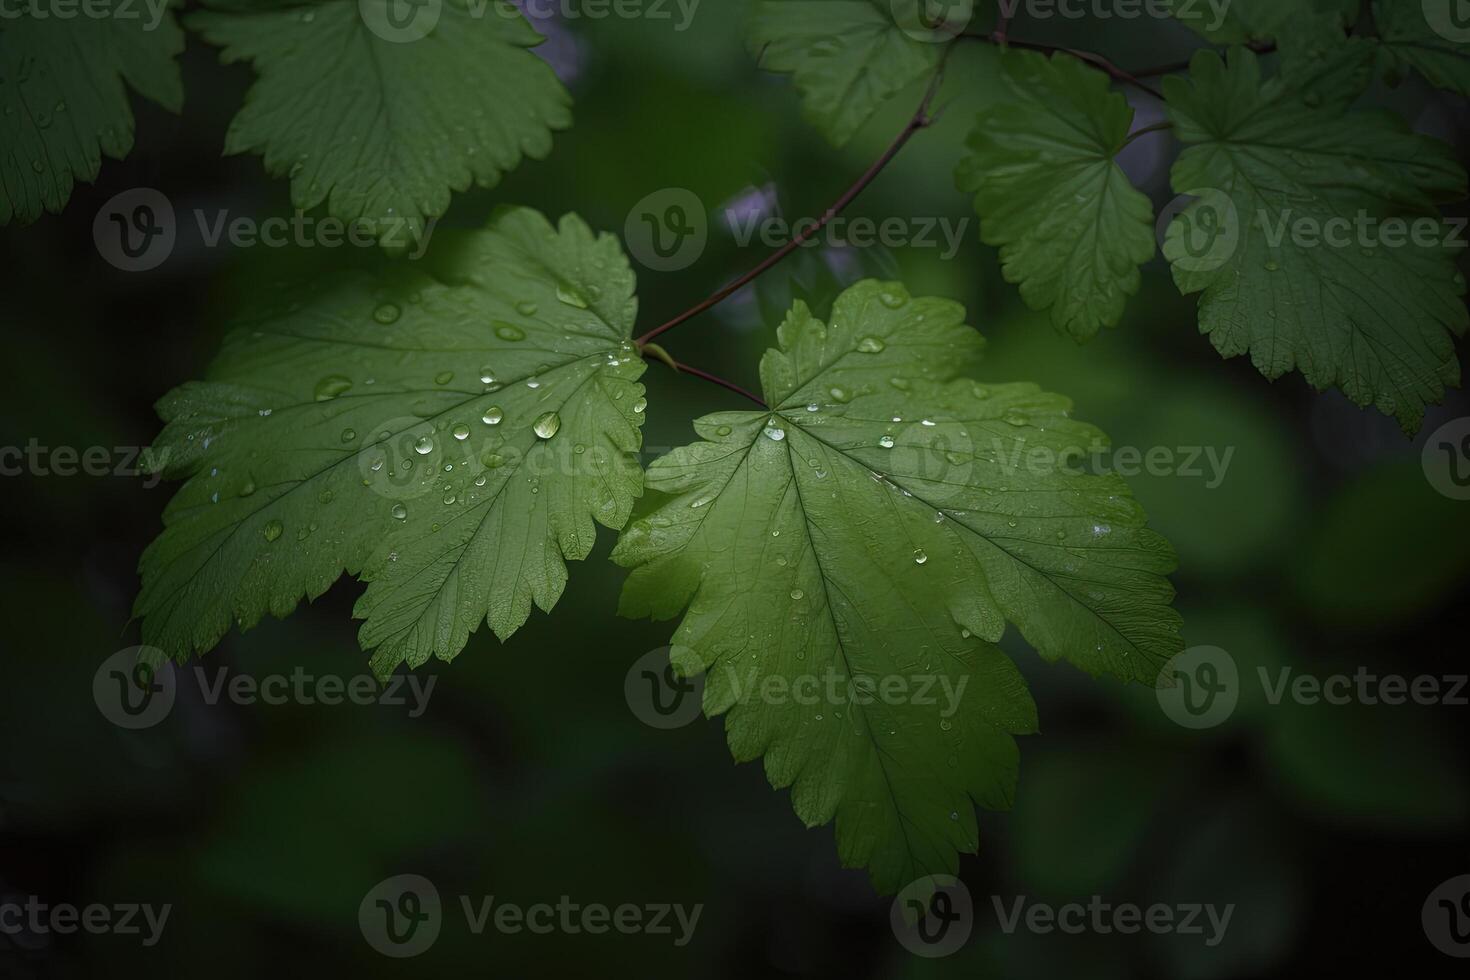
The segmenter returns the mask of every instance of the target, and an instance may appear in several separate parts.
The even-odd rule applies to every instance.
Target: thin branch
[[[957,37],[996,45],[1040,52],[1047,54],[1064,53],[1097,67],[1116,81],[1131,85],[1163,102],[1163,93],[1142,81],[1136,74],[1123,69],[1101,55],[1092,52],[1040,43],[1015,40],[999,32],[989,33],[963,33]]]
[[[1166,131],[1172,129],[1174,124],[1168,121],[1163,121],[1137,130],[1128,135],[1124,143],[1125,146],[1130,144],[1139,138],[1150,133]]]
[[[767,407],[766,403],[759,397],[741,386],[708,372],[681,362],[674,361],[675,370],[680,373],[688,374],[710,382],[742,396],[754,402],[763,408]]]
[[[640,346],[715,306],[772,268],[806,242],[818,234],[865,189],[869,186],[915,134],[933,123],[929,110],[941,83],[949,48],[946,49],[921,102],[912,117],[884,152],[837,200],[816,223],[809,226],[749,272],[717,291],[693,307],[639,337],[635,342]]]
[[[1135,78],[1148,78],[1185,71],[1190,68],[1191,60],[1185,60],[1131,72]],[[1278,49],[1274,43],[1261,44],[1249,44],[1250,49],[1259,55],[1272,54]]]

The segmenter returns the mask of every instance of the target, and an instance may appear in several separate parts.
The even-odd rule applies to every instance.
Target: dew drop
[[[525,331],[516,325],[503,321],[496,321],[492,326],[497,337],[504,341],[513,342],[524,340],[526,336]]]
[[[857,345],[857,351],[865,353],[879,353],[886,349],[886,343],[882,338],[870,335],[862,338]]]
[[[925,551],[921,549],[916,549],[913,554],[914,562],[919,565],[923,565],[928,561],[928,557]]]
[[[715,431],[717,435],[722,437],[730,435],[732,431],[731,427],[727,425],[718,426]]]
[[[482,417],[483,423],[487,425],[499,425],[505,416],[502,410],[499,406],[492,406],[485,411]]]
[[[345,443],[349,443],[353,441],[357,438],[357,434],[355,430],[351,428],[345,428],[341,434],[341,440]]]
[[[587,309],[589,305],[585,297],[575,290],[569,287],[562,286],[558,286],[556,290],[556,298],[561,302],[567,305],[580,309]]]
[[[438,385],[448,385],[453,378],[453,373],[449,371],[445,371],[436,375],[433,380]]]
[[[890,449],[894,447],[895,441],[891,435],[885,435],[879,438],[879,445],[883,448]]]
[[[401,312],[400,308],[396,304],[390,303],[383,303],[376,308],[373,313],[373,319],[380,324],[388,325],[394,323],[399,319]]]
[[[314,399],[319,402],[330,400],[344,393],[352,387],[352,381],[340,375],[330,375],[319,380],[314,389]]]
[[[548,440],[555,436],[559,430],[561,423],[560,415],[553,411],[542,414],[533,424],[533,430],[538,437],[544,440]]]
[[[266,541],[273,542],[279,539],[283,532],[284,528],[281,521],[273,519],[264,524],[263,533]]]
[[[515,308],[519,314],[529,317],[534,316],[538,311],[538,305],[529,301],[523,301],[516,304]]]
[[[427,435],[419,437],[414,444],[414,451],[420,455],[427,455],[434,450],[434,444],[432,438]]]
[[[804,592],[800,589],[793,589],[790,593],[790,598],[793,600],[800,600],[804,598]]]
[[[454,425],[452,432],[453,437],[458,441],[463,441],[469,438],[470,432],[469,426],[462,423]]]
[[[390,512],[392,517],[401,521],[406,520],[407,514],[407,507],[402,503],[395,503],[392,507]]]
[[[763,430],[763,434],[769,439],[773,441],[779,442],[785,439],[786,434],[783,428],[776,424],[776,420],[773,416]]]
[[[647,402],[645,398],[640,398],[632,404],[632,412],[641,414],[646,410]]]

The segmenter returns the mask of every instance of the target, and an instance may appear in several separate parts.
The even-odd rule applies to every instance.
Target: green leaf
[[[157,23],[148,7],[126,4],[131,16],[124,16],[122,0],[95,0],[107,16],[45,17],[7,17],[0,28],[0,163],[0,225],[32,222],[44,211],[59,213],[70,196],[75,180],[94,181],[100,170],[102,155],[122,160],[133,147],[134,125],[127,87],[175,113],[182,109],[183,93],[176,57],[185,41],[171,11],[159,6]]]
[[[1154,256],[1155,242],[1150,201],[1132,186],[1114,160],[1126,141],[1134,114],[1122,94],[1110,91],[1108,77],[1067,55],[1050,58],[1031,51],[1011,51],[1004,56],[1004,75],[1012,96],[983,110],[967,143],[971,152],[956,172],[960,189],[973,193],[985,243],[999,246],[1006,280],[1020,284],[1022,297],[1033,310],[1050,309],[1054,326],[1080,340],[1091,338],[1103,326],[1117,325],[1128,297],[1140,287],[1139,266]]]
[[[885,101],[915,82],[930,75],[938,64],[943,45],[919,39],[917,30],[905,31],[896,20],[891,0],[757,0],[748,31],[748,43],[766,70],[791,74],[802,96],[805,116],[835,145],[845,144]]]
[[[1200,292],[1200,328],[1226,358],[1250,352],[1254,365],[1269,379],[1297,368],[1316,389],[1338,386],[1356,403],[1394,415],[1408,433],[1418,428],[1426,404],[1441,400],[1445,386],[1459,383],[1453,340],[1465,329],[1464,285],[1435,203],[1464,196],[1465,174],[1446,145],[1411,133],[1402,119],[1385,111],[1348,111],[1340,105],[1307,106],[1278,77],[1262,84],[1257,56],[1236,48],[1227,65],[1211,52],[1196,55],[1189,80],[1164,80],[1177,135],[1188,146],[1171,172],[1175,192],[1201,197],[1170,224],[1163,249],[1182,293]],[[1431,221],[1432,242],[1417,234],[1389,238],[1390,219]]]
[[[188,478],[165,512],[165,530],[141,558],[143,586],[135,608],[148,643],[179,659],[217,644],[234,620],[247,629],[267,612],[284,617],[304,595],[314,600],[345,571],[370,584],[356,606],[363,644],[377,673],[455,656],[484,618],[502,640],[525,622],[532,602],[549,611],[568,578],[563,559],[584,559],[595,541],[595,523],[621,528],[642,488],[635,454],[640,445],[643,363],[628,340],[635,315],[634,277],[616,241],[568,215],[556,230],[539,214],[523,209],[505,212],[473,239],[443,283],[417,274],[389,284],[358,274],[319,286],[233,332],[205,380],[177,388],[158,405],[166,426],[152,451],[168,476]]]
[[[295,2],[291,0],[207,0],[212,9],[192,15],[188,24],[221,48],[223,62],[251,61],[259,76],[227,135],[226,153],[260,152],[271,175],[290,177],[292,206],[304,211],[324,204],[332,217],[366,223],[386,247],[399,250],[422,238],[426,220],[440,217],[448,208],[451,190],[493,186],[526,157],[543,159],[552,147],[552,131],[570,126],[569,97],[549,66],[529,50],[543,40],[505,0],[488,0],[477,9],[457,0],[419,7],[436,13],[433,20],[405,28],[401,40],[391,40],[390,0]]]
[[[1466,43],[1467,30],[1452,21],[1450,12],[1462,0],[1443,0],[1433,3],[1422,0],[1377,0],[1374,5],[1374,19],[1380,39],[1377,45],[1379,66],[1390,78],[1399,79],[1411,69],[1420,72],[1431,84],[1470,98],[1470,44]]]
[[[670,618],[689,606],[670,656],[684,673],[707,672],[703,707],[710,716],[725,712],[732,753],[742,762],[764,755],[767,775],[776,788],[790,786],[797,815],[810,826],[834,819],[843,864],[868,867],[878,888],[892,892],[920,875],[954,871],[959,853],[979,843],[972,802],[995,809],[1011,804],[1018,754],[1012,736],[1036,729],[1035,708],[1018,671],[996,645],[1010,621],[1048,660],[1063,656],[1094,674],[1106,672],[1151,683],[1180,644],[1167,575],[1174,563],[1168,543],[1144,527],[1144,516],[1119,478],[1088,475],[1032,458],[1093,443],[1101,434],[1067,417],[1069,402],[1025,384],[987,385],[954,377],[981,349],[959,305],[939,299],[911,299],[900,284],[863,281],[839,296],[828,326],[798,303],[778,331],[780,349],[767,352],[760,369],[769,412],[723,413],[695,422],[703,441],[676,450],[652,464],[647,483],[669,498],[623,534],[613,558],[633,568],[620,605],[624,615]],[[800,702],[799,691],[831,679],[835,687],[814,706]],[[869,696],[901,683],[913,697]],[[773,696],[770,685],[793,685],[791,697]]]
[[[1355,15],[1360,0],[1295,0],[1287,4],[1276,0],[1229,0],[1223,3],[1200,0],[1170,0],[1174,17],[1204,38],[1218,44],[1269,43],[1307,21],[1329,18],[1338,20]]]

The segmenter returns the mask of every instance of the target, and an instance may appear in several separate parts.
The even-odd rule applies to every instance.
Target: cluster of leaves
[[[290,178],[292,206],[305,210],[323,205],[334,218],[363,223],[400,249],[421,236],[425,222],[446,212],[451,190],[493,185],[526,157],[541,159],[550,153],[553,131],[570,126],[570,97],[549,66],[529,50],[542,40],[515,6],[503,0],[445,0],[430,7],[438,20],[421,36],[396,38],[387,29],[389,0],[207,0],[183,21],[203,38],[222,49],[223,62],[249,61],[259,74],[228,134],[225,153],[259,152],[271,174]],[[114,14],[71,19],[24,17],[6,20],[0,54],[0,127],[6,149],[0,165],[0,223],[27,222],[64,207],[75,180],[95,180],[103,154],[120,160],[132,148],[134,123],[123,83],[174,112],[182,107],[183,89],[176,60],[185,40],[173,11],[165,7],[156,25],[125,0],[97,0]]]
[[[961,376],[983,345],[953,302],[911,298],[899,283],[860,282],[839,297],[826,324],[798,303],[760,366],[767,409],[707,416],[695,424],[703,440],[653,462],[641,516],[628,523],[646,480],[637,458],[646,404],[633,342],[634,276],[616,241],[567,216],[556,228],[532,210],[505,210],[431,270],[388,281],[352,276],[311,287],[235,330],[205,380],[184,385],[159,403],[167,424],[152,453],[183,486],[165,512],[166,529],[144,555],[137,610],[147,643],[180,660],[212,647],[234,623],[244,627],[324,593],[345,571],[368,585],[355,610],[377,673],[454,657],[483,620],[503,639],[562,594],[569,560],[589,554],[598,524],[625,531],[613,557],[631,568],[621,612],[665,618],[689,610],[675,637],[673,661],[686,672],[709,671],[704,704],[710,715],[728,711],[732,746],[741,760],[764,755],[773,784],[792,787],[797,813],[811,825],[836,818],[842,855],[890,891],[923,874],[953,870],[957,853],[977,847],[973,803],[1004,807],[1012,798],[1018,757],[1011,735],[1035,730],[1035,708],[1016,669],[995,645],[1009,621],[1047,658],[1065,658],[1089,671],[1151,683],[1181,644],[1167,579],[1175,559],[1117,477],[1089,475],[1068,465],[1016,465],[1042,448],[1060,460],[1101,435],[1068,417],[1068,401],[1025,384],[984,385]],[[961,697],[953,718],[939,699],[842,698],[826,709],[762,697],[769,679],[806,676],[840,691],[877,691],[883,679],[920,677]]]
[[[153,459],[183,486],[165,511],[165,531],[143,554],[137,611],[146,643],[179,660],[211,649],[227,632],[321,595],[346,573],[362,581],[360,639],[379,675],[458,655],[482,621],[503,639],[560,598],[571,561],[590,554],[598,524],[622,532],[613,559],[631,569],[620,610],[628,616],[679,617],[671,659],[683,673],[706,673],[705,711],[724,715],[736,758],[759,759],[808,825],[834,821],[843,862],[867,868],[882,891],[953,868],[978,845],[974,806],[1007,807],[1015,792],[1018,735],[1036,730],[1036,705],[998,642],[1010,624],[1045,658],[1152,685],[1182,644],[1168,580],[1175,559],[1120,481],[1073,465],[1102,435],[1070,417],[1069,402],[1028,384],[983,385],[969,376],[983,343],[953,302],[911,296],[899,282],[861,281],[838,297],[825,321],[797,302],[759,365],[765,408],[698,419],[700,441],[641,466],[644,396],[634,274],[616,240],[581,222],[514,208],[412,271],[311,282],[236,328],[205,377],[165,396]],[[567,93],[528,49],[538,36],[508,4],[483,17],[450,1],[427,38],[397,44],[368,29],[359,3],[211,0],[188,24],[261,76],[230,131],[228,150],[262,152],[269,170],[291,177],[293,203],[349,219],[425,221],[446,209],[450,190],[494,181],[568,123]],[[1464,176],[1445,149],[1386,113],[1351,108],[1374,69],[1417,72],[1463,92],[1462,54],[1423,36],[1392,0],[1381,0],[1375,31],[1351,35],[1342,9],[1292,21],[1242,0],[1215,41],[1282,46],[1277,73],[1267,81],[1252,49],[1200,53],[1187,77],[1166,80],[1170,118],[1185,149],[1173,171],[1177,191],[1218,188],[1241,215],[1425,214],[1463,190]],[[1074,57],[1003,51],[1011,95],[980,118],[958,173],[1021,295],[1079,340],[1117,322],[1153,250],[1151,205],[1116,165],[1133,113],[1102,72]],[[1408,428],[1457,376],[1451,338],[1464,330],[1463,283],[1443,249],[1354,256],[1274,245],[1250,222],[1229,262],[1208,271],[1185,262],[1183,231],[1172,227],[1165,248],[1181,290],[1201,293],[1201,324],[1224,354],[1250,352],[1269,377],[1299,365],[1310,380],[1397,415]],[[3,176],[8,217],[33,218],[132,142],[123,82],[176,107],[179,32],[172,22],[145,38],[122,20],[97,25],[87,84],[66,95],[67,126],[43,125],[34,94],[64,84],[54,23],[5,28],[37,35],[4,98],[26,91]],[[885,99],[942,69],[947,47],[898,22],[887,0],[764,0],[753,5],[752,40],[771,68],[793,74],[812,118],[838,143],[851,137]],[[886,679],[919,677],[959,696],[957,712],[935,699],[875,697]],[[819,707],[764,692],[806,676],[845,694]]]
[[[1319,229],[1340,218],[1353,225],[1440,216],[1436,206],[1465,197],[1466,177],[1448,145],[1411,132],[1405,120],[1384,110],[1355,107],[1378,73],[1395,82],[1411,71],[1449,91],[1470,97],[1470,48],[1438,34],[1420,0],[1322,0],[1291,5],[1269,0],[1237,0],[1219,25],[1206,25],[1201,3],[1178,6],[1182,21],[1229,52],[1200,51],[1184,75],[1164,79],[1168,123],[1184,147],[1170,175],[1174,192],[1195,199],[1171,221],[1162,251],[1183,294],[1200,293],[1198,323],[1224,357],[1249,353],[1258,369],[1272,380],[1295,368],[1316,388],[1338,387],[1360,406],[1374,405],[1413,433],[1425,409],[1460,379],[1453,343],[1466,327],[1465,285],[1448,232],[1397,247],[1365,241],[1305,246],[1281,230],[1305,219]],[[999,247],[1005,274],[1033,309],[1048,310],[1056,327],[1082,341],[1117,323],[1154,250],[1152,206],[1117,165],[1118,154],[1130,140],[1133,110],[1102,69],[1070,54],[1007,49],[999,54],[1008,97],[995,100],[978,118],[956,177],[960,189],[973,193],[985,242]],[[848,140],[885,100],[933,71],[947,46],[965,44],[977,36],[926,36],[890,13],[903,6],[876,0],[762,0],[750,38],[768,68],[792,74],[809,118],[836,144]],[[1201,261],[1193,233],[1213,227],[1210,261]],[[1269,78],[1255,49],[1275,51],[1275,69]]]

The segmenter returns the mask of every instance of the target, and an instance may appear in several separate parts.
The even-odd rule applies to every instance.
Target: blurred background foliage
[[[1119,446],[1234,449],[1224,481],[1142,475],[1129,481],[1181,558],[1176,581],[1189,643],[1225,647],[1248,677],[1240,706],[1224,726],[1192,733],[1166,719],[1152,694],[1041,662],[1013,633],[1005,643],[1034,688],[1043,733],[1022,740],[1022,778],[1014,812],[982,815],[982,853],[962,863],[979,919],[968,947],[946,960],[914,960],[892,939],[886,899],[837,861],[830,828],[805,831],[756,765],[733,765],[717,720],[666,733],[640,724],[621,694],[628,665],[667,640],[670,627],[614,617],[622,572],[605,559],[613,535],[574,574],[560,605],[502,645],[482,629],[455,663],[425,668],[437,684],[421,718],[398,707],[207,705],[190,682],[164,724],[136,733],[111,726],[91,700],[99,660],[137,640],[129,615],[138,553],[157,532],[168,488],[117,477],[4,477],[7,540],[0,577],[6,607],[8,680],[0,692],[0,890],[62,902],[173,902],[163,942],[149,950],[124,937],[0,937],[0,975],[249,976],[339,970],[374,976],[535,975],[950,977],[1283,977],[1390,966],[1444,976],[1450,963],[1425,943],[1418,910],[1433,886],[1467,870],[1466,707],[1271,705],[1254,671],[1463,673],[1470,506],[1436,495],[1395,423],[1289,377],[1271,385],[1243,361],[1221,362],[1156,259],[1123,325],[1080,347],[1020,305],[950,176],[976,108],[994,93],[995,52],[976,45],[953,58],[938,125],[918,137],[851,209],[853,215],[971,219],[960,254],[946,261],[936,249],[805,251],[718,310],[667,336],[675,356],[754,386],[758,359],[794,296],[824,310],[842,285],[868,274],[902,278],[913,292],[960,299],[989,341],[986,380],[1029,380],[1065,394]],[[220,158],[225,128],[251,77],[192,38],[183,59],[188,105],[179,118],[138,101],[138,148],[78,191],[64,214],[1,232],[9,357],[0,396],[0,445],[142,446],[157,431],[151,402],[204,369],[233,317],[283,281],[381,258],[352,251],[207,248],[182,221],[177,251],[157,271],[128,275],[105,265],[91,245],[91,216],[114,193],[141,184],[163,189],[181,215],[196,207],[258,217],[287,212],[287,189],[252,157]],[[802,120],[789,83],[760,73],[739,40],[743,3],[706,0],[683,35],[667,21],[586,20],[548,24],[550,54],[576,96],[576,122],[546,162],[526,164],[500,187],[457,196],[442,227],[476,227],[502,202],[577,213],[620,235],[632,205],[660,187],[692,189],[715,216],[710,248],[692,269],[638,274],[642,329],[668,318],[763,257],[721,231],[722,204],[758,192],[789,217],[819,214],[899,129],[921,93],[901,95],[848,148],[833,150]],[[509,901],[705,903],[693,943],[679,949],[667,937],[472,935],[452,918],[432,951],[405,963],[378,957],[357,932],[356,905],[377,880],[406,871],[430,876],[445,896],[493,894]],[[990,896],[1061,902],[1098,893],[1113,901],[1238,903],[1226,941],[1210,950],[1196,937],[1002,934]],[[366,671],[349,610],[359,587],[346,582],[290,619],[227,638],[201,666],[257,676],[295,669],[350,677]],[[1183,28],[1147,21],[1016,23],[1014,36],[1089,47],[1131,67],[1173,61],[1195,45]],[[654,451],[691,440],[691,417],[740,405],[732,395],[651,366],[646,441]],[[1412,82],[1373,96],[1465,151],[1465,106]],[[1167,134],[1131,146],[1127,169],[1158,205],[1167,200]],[[1470,412],[1458,391],[1423,430]]]

